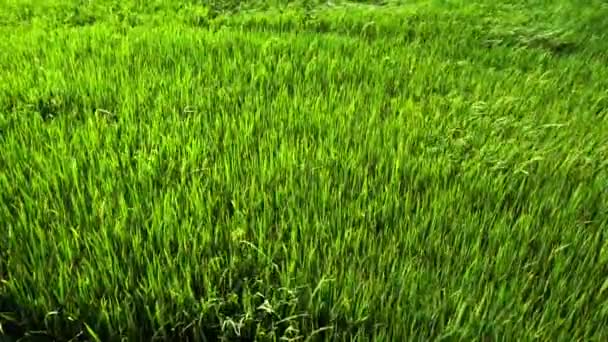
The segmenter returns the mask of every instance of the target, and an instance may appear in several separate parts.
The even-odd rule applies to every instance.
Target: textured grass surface
[[[0,323],[6,338],[117,340],[184,339],[195,340],[420,340],[608,340],[608,24],[608,7],[601,1],[454,2],[442,1],[377,4],[260,3],[212,2],[210,6],[166,1],[137,6],[136,2],[34,1],[0,0]]]

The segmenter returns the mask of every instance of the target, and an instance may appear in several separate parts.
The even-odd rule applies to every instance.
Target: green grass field
[[[0,0],[0,341],[153,341],[352,341],[608,341],[608,2],[597,0],[553,0],[389,1],[375,3],[258,1],[152,1]]]

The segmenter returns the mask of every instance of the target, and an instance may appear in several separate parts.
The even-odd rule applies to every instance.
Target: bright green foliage
[[[164,339],[290,341],[344,340],[413,341],[421,340],[608,341],[608,4],[604,1],[391,1],[362,4],[312,1],[210,1],[74,1],[0,0],[0,334],[11,338],[104,341]]]

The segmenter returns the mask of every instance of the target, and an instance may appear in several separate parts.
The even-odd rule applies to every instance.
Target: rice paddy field
[[[608,2],[596,0],[512,0],[343,2],[297,1],[152,1],[0,0],[0,341],[608,341]]]

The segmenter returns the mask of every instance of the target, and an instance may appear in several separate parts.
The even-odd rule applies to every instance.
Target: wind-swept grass
[[[262,11],[259,3],[214,5],[120,2],[37,2],[2,0],[0,15],[0,293],[0,336],[29,339],[148,340],[340,340],[604,340],[608,339],[608,27],[599,20],[608,14],[603,2],[511,2],[507,5],[481,1],[466,3],[439,1],[381,5],[274,3]]]

